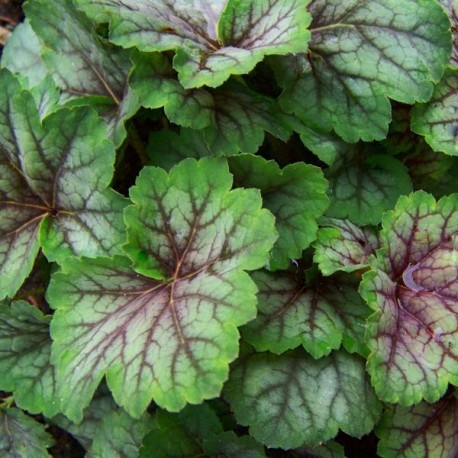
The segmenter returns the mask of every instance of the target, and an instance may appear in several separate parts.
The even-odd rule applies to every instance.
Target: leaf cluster
[[[29,0],[24,4],[25,21],[16,28],[0,60],[0,373],[0,449],[5,457],[48,457],[55,440],[48,427],[70,433],[90,457],[258,457],[275,456],[339,458],[356,453],[345,446],[348,436],[376,444],[371,451],[381,457],[456,457],[458,453],[458,49],[458,2],[454,0],[217,0]]]

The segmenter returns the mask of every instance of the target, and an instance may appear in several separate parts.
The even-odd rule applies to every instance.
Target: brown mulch
[[[22,9],[23,0],[0,0],[0,49],[4,46],[16,25],[21,21],[23,16]]]

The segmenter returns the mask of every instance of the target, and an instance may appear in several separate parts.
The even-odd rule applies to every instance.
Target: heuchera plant
[[[358,439],[381,457],[458,457],[458,6],[457,0],[30,0],[24,5],[25,21],[17,27],[3,52],[0,74],[0,386],[0,448],[2,457],[47,457],[55,440],[47,429],[72,433],[90,457],[253,457],[280,456],[336,458],[355,455]]]

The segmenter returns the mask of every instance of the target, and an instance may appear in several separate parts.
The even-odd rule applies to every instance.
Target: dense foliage
[[[355,456],[354,444],[376,442],[378,457],[458,457],[458,16],[457,0],[30,0],[24,5],[25,21],[16,28],[2,55],[0,75],[0,386],[0,449],[3,457],[46,457],[53,444],[52,428],[72,434],[91,457],[243,457],[292,456],[332,458]]]

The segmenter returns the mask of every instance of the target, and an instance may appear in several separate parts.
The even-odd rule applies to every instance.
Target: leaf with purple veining
[[[218,395],[228,375],[228,364],[238,356],[238,327],[254,318],[256,311],[255,284],[244,270],[260,269],[267,261],[269,251],[276,239],[273,216],[261,206],[260,192],[252,189],[231,190],[232,178],[224,159],[204,158],[198,162],[192,159],[183,160],[167,174],[162,168],[144,167],[130,194],[134,204],[126,209],[125,217],[128,227],[128,243],[124,248],[130,259],[124,257],[75,260],[66,263],[62,273],[55,274],[48,290],[49,301],[56,309],[51,326],[53,340],[53,360],[58,367],[65,415],[78,420],[104,374],[116,401],[132,415],[138,417],[144,412],[151,400],[170,411],[178,411],[188,403],[197,403]]]
[[[298,0],[219,0],[210,2],[205,0],[141,0],[100,0],[96,2],[88,0],[77,0],[76,4],[97,20],[111,20],[110,37],[113,42],[125,47],[137,47],[143,51],[155,51],[176,50],[174,65],[185,88],[205,86],[218,87],[233,74],[244,74],[252,70],[266,55],[273,54],[282,55],[290,53],[306,51],[310,34],[307,28],[310,22],[310,16],[306,8],[308,1]]]
[[[437,202],[425,192],[420,191],[399,199],[395,209],[385,215],[381,234],[382,246],[371,263],[371,271],[365,274],[359,290],[375,313],[368,320],[367,342],[371,352],[367,367],[378,395],[385,402],[398,402],[403,405],[412,405],[423,399],[434,403],[444,394],[449,383],[458,385],[458,194],[444,197]]]

